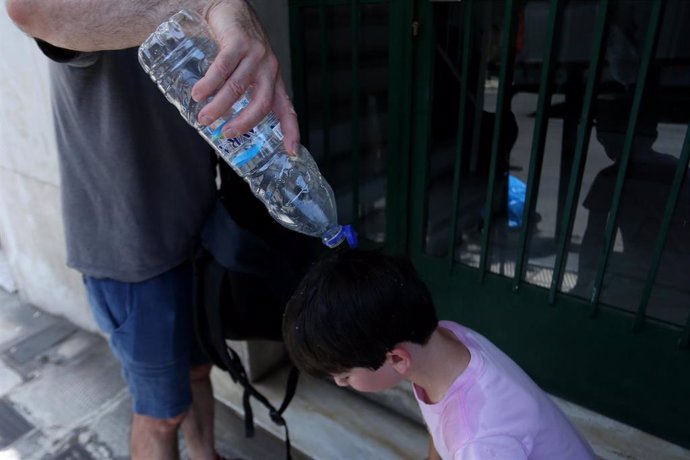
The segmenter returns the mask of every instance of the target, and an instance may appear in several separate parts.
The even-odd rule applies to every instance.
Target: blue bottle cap
[[[328,233],[327,231],[321,239],[323,244],[330,248],[334,248],[340,245],[343,241],[347,241],[350,248],[356,248],[358,245],[358,239],[356,231],[352,227],[351,225],[346,225],[344,226],[339,226],[332,228]]]
[[[358,246],[358,237],[357,233],[351,225],[346,225],[342,228],[349,246],[353,249]]]

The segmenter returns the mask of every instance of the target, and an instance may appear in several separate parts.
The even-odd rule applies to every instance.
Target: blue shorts
[[[83,277],[96,322],[101,329],[110,336],[111,348],[122,364],[123,373],[133,400],[133,409],[135,413],[161,419],[169,419],[184,413],[191,406],[190,368],[207,362],[194,335],[192,310],[193,296],[193,274],[191,264],[184,264],[143,282],[130,283],[104,278]]]

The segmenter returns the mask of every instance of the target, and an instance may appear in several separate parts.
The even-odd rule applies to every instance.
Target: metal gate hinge
[[[419,34],[419,25],[420,27],[419,21],[415,20],[413,20],[412,25],[412,33],[413,37],[417,37]]]

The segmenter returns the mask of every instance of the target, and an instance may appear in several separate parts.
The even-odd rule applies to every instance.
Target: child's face
[[[399,383],[404,378],[387,361],[379,369],[375,370],[358,367],[343,373],[332,375],[336,384],[343,387],[349,386],[358,391],[363,392],[377,392],[385,390]]]

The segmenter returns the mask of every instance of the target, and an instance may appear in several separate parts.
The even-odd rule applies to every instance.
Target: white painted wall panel
[[[0,242],[22,300],[54,314],[63,316],[81,326],[91,330],[96,329],[87,303],[79,274],[65,266],[64,240],[59,197],[59,185],[56,146],[50,104],[50,93],[48,79],[48,63],[31,39],[16,28],[7,15],[3,3],[0,13]]]

